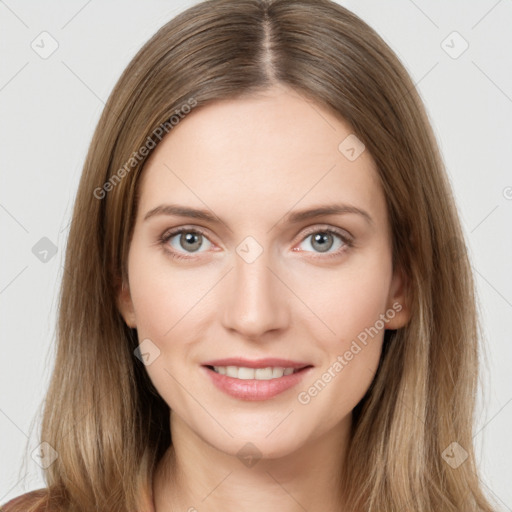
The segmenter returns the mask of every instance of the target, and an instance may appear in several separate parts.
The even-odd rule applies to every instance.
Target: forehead
[[[349,159],[343,151],[343,140],[352,141],[353,132],[347,123],[321,106],[288,89],[281,88],[256,96],[239,99],[217,101],[193,110],[158,145],[144,167],[140,188],[139,217],[152,208],[166,202],[181,203],[200,208],[211,208],[216,215],[250,217],[268,215],[272,219],[295,207],[299,209],[315,204],[341,202],[351,203],[373,212],[373,216],[383,216],[385,204],[375,164],[368,151],[364,151],[355,160]]]

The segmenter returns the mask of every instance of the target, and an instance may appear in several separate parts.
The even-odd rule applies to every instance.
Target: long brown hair
[[[479,482],[472,442],[474,399],[477,388],[480,330],[477,319],[473,278],[462,230],[443,164],[421,99],[406,70],[386,43],[364,21],[330,0],[211,0],[194,5],[163,26],[133,58],[111,93],[92,140],[79,185],[68,239],[61,291],[55,366],[45,404],[41,436],[60,456],[45,470],[48,492],[40,499],[63,511],[135,512],[151,484],[152,472],[171,442],[168,407],[155,390],[134,351],[138,345],[137,333],[125,324],[115,303],[120,284],[127,279],[127,258],[137,205],[137,185],[146,160],[158,142],[192,111],[214,100],[231,99],[261,91],[276,83],[290,86],[308,101],[317,102],[348,122],[376,162],[387,203],[392,232],[393,262],[407,277],[412,315],[408,325],[395,331],[386,331],[379,369],[368,392],[354,410],[353,430],[346,462],[345,490],[348,500],[345,510],[374,512],[393,511],[492,511]]]

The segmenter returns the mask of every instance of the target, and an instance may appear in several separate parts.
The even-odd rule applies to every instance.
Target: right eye
[[[206,239],[210,245],[211,243],[203,231],[193,228],[181,227],[164,233],[160,238],[160,241],[165,250],[172,256],[179,259],[182,258],[189,258],[185,254],[190,250],[189,254],[197,253]],[[177,240],[173,241],[174,237]]]

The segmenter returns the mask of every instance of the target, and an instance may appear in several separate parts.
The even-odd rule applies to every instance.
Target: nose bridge
[[[242,335],[249,338],[259,338],[267,331],[284,327],[287,317],[287,303],[285,295],[285,288],[271,269],[272,265],[271,251],[265,250],[249,238],[241,243],[234,258],[234,267],[228,287],[228,300],[225,301],[224,324],[226,328],[237,330]]]

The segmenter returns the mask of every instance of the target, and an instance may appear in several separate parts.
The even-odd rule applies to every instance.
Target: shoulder
[[[19,496],[0,506],[0,512],[50,512],[47,507],[48,489],[45,488],[31,491]]]

